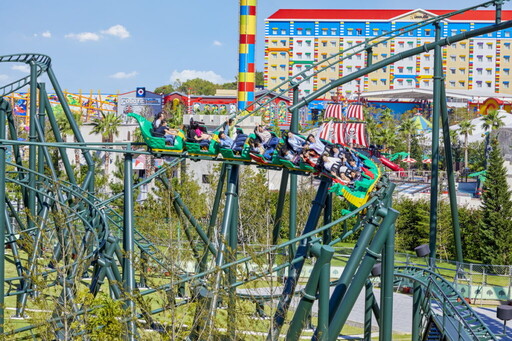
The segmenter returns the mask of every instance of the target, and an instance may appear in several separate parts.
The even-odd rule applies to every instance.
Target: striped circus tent
[[[333,143],[344,145],[350,145],[351,143],[355,146],[361,146],[368,147],[368,141],[366,136],[365,125],[364,123],[335,123],[331,121],[331,122],[323,124],[321,129],[320,138],[329,141]]]
[[[342,120],[343,118],[343,104],[339,103],[331,103],[327,105],[324,113],[324,117],[325,119],[329,118],[333,118],[337,120]]]
[[[346,118],[348,119],[353,118],[359,121],[364,121],[363,110],[363,105],[359,104],[352,104],[348,106],[346,110]]]

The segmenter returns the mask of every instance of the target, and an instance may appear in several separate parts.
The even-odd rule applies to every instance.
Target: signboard
[[[133,91],[129,93],[120,95],[118,97],[118,115],[123,118],[124,123],[134,123],[133,119],[127,117],[127,113],[136,113],[151,121],[152,121],[157,114],[163,110],[163,100],[162,96],[145,90],[144,88],[138,88],[137,91]],[[139,91],[139,89],[143,89],[143,91]]]
[[[136,97],[144,97],[146,96],[146,92],[145,87],[139,87],[137,88],[136,89]]]

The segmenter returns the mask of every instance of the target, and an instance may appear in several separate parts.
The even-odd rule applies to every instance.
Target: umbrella
[[[419,114],[416,114],[412,119],[412,121],[416,130],[418,134],[431,131],[432,129],[432,125],[429,121]]]
[[[400,161],[408,163],[413,163],[418,162],[414,159],[409,157],[407,158],[405,158]]]
[[[398,152],[393,154],[388,157],[390,161],[393,161],[397,159],[398,158],[405,158],[409,157],[409,154],[406,152]]]
[[[427,159],[422,160],[422,163],[427,164],[433,163],[431,162],[433,161],[429,158]]]
[[[484,182],[486,179],[486,170],[482,170],[484,171],[481,171],[469,174],[468,177],[478,177],[478,179],[482,182]]]
[[[481,171],[469,174],[468,177],[474,177],[483,176],[481,175],[485,176],[486,174],[486,170],[482,170],[484,171]]]

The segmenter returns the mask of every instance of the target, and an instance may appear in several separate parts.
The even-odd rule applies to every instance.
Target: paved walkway
[[[408,295],[399,293],[394,293],[393,302],[393,331],[399,333],[412,333],[412,295]],[[489,327],[492,332],[496,335],[503,333],[503,321],[496,318],[496,307],[490,308],[471,306],[480,317]],[[359,295],[355,304],[348,317],[348,321],[363,325],[364,321],[364,289],[363,292]],[[270,294],[271,291],[269,287],[265,288],[239,290],[239,292],[257,294]],[[508,340],[512,341],[512,321],[506,329],[507,337],[497,338],[501,340]],[[298,305],[300,298],[299,296],[292,298],[291,306],[294,307]],[[373,289],[378,303],[380,299],[380,289]],[[272,289],[273,294],[279,295],[282,291],[282,287]],[[313,315],[317,315],[318,307],[316,300],[313,306]],[[378,326],[374,317],[372,317],[372,326]],[[331,293],[335,289],[331,286]],[[304,287],[299,285],[298,290]],[[277,304],[277,299],[274,303]]]

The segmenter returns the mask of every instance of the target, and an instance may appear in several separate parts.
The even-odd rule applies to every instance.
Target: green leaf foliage
[[[512,245],[511,223],[512,215],[512,209],[511,192],[508,187],[506,176],[506,170],[497,139],[493,139],[491,143],[492,149],[490,153],[486,179],[484,183],[482,199],[482,218],[480,226],[482,233],[481,247],[482,249],[482,260],[487,263],[496,264],[510,264],[512,261],[512,254],[510,251],[510,245]]]

